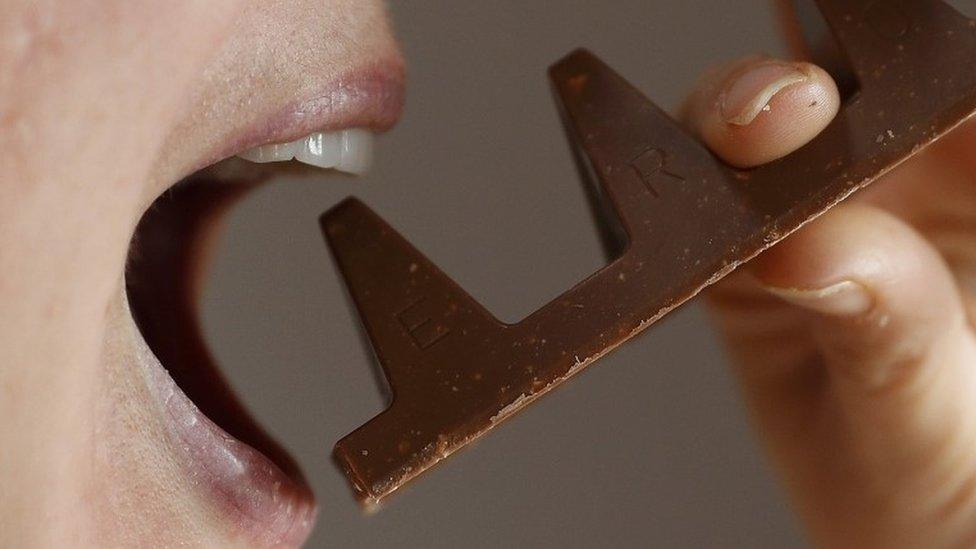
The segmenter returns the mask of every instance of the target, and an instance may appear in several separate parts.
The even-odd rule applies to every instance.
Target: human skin
[[[976,284],[976,167],[976,123],[970,122],[767,252],[711,290],[707,297],[717,324],[725,336],[756,428],[814,542],[825,547],[970,547],[976,544],[976,347],[972,325]],[[837,88],[826,73],[811,65],[754,57],[739,61],[708,76],[686,106],[686,121],[715,153],[735,165],[749,167],[786,155],[813,138],[835,114],[838,106]],[[766,91],[741,97],[741,89]],[[735,120],[743,111],[752,121]]]
[[[0,547],[297,546],[306,538],[314,519],[315,503],[296,470],[285,475],[261,455],[230,442],[173,389],[135,328],[124,299],[123,277],[130,240],[142,213],[159,194],[192,171],[263,141],[285,141],[317,129],[359,126],[383,131],[396,120],[402,85],[402,62],[380,0],[180,0],[164,3],[127,0],[1,0],[0,14],[0,189]],[[370,103],[346,108],[349,96]]]
[[[0,547],[299,546],[313,525],[314,502],[296,469],[227,440],[174,388],[135,326],[124,295],[126,260],[136,224],[155,198],[186,175],[245,148],[317,129],[282,125],[278,113],[320,108],[336,80],[378,82],[384,91],[354,117],[318,119],[325,128],[354,124],[382,131],[396,120],[401,62],[380,3],[367,0],[175,0],[161,10],[158,2],[110,0],[0,0],[0,288]],[[970,124],[734,274],[708,294],[718,323],[726,335],[756,426],[815,542],[829,547],[952,547],[976,544],[976,386],[971,316],[976,265],[976,161],[968,151],[976,142],[976,127]],[[687,122],[718,155],[739,166],[753,166],[787,154],[813,138],[837,112],[837,91],[827,74],[812,66],[751,57],[709,77],[688,103]],[[136,253],[153,255],[156,249],[137,244]]]

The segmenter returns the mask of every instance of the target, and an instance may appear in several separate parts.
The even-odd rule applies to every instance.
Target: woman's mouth
[[[229,160],[198,171],[170,189],[148,209],[135,234],[126,275],[128,302],[137,329],[131,329],[132,353],[157,421],[163,426],[164,444],[190,488],[210,503],[218,516],[252,546],[299,546],[312,530],[316,508],[314,498],[294,460],[250,418],[219,372],[201,334],[196,301],[202,290],[203,268],[223,212],[250,189],[274,175],[278,170],[233,160],[235,156],[260,164],[295,161],[312,166],[357,174],[363,173],[371,166],[374,134],[390,128],[399,117],[403,102],[403,71],[399,62],[391,61],[340,79],[312,98],[296,101],[218,141],[197,165]],[[122,306],[122,318],[130,318]]]

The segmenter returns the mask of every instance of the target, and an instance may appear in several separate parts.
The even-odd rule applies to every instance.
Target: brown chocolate
[[[392,406],[336,444],[335,455],[362,501],[373,504],[640,332],[708,286],[869,183],[961,123],[976,110],[976,25],[943,3],[931,0],[819,0],[818,5],[850,59],[860,87],[828,128],[812,142],[787,157],[750,171],[726,166],[630,84],[587,51],[574,52],[551,68],[550,75],[582,173],[598,183],[591,186],[594,204],[608,216],[607,233],[621,253],[611,263],[517,324],[503,324],[362,203],[350,198],[323,216],[322,226],[392,388]]]

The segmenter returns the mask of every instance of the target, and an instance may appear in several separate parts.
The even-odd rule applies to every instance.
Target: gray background
[[[231,213],[206,292],[203,311],[206,334],[221,365],[256,416],[300,460],[322,504],[311,547],[590,547],[595,545],[677,547],[802,547],[799,529],[758,450],[718,341],[698,304],[684,308],[400,492],[376,516],[363,516],[329,455],[335,441],[382,410],[383,401],[368,353],[316,223],[319,214],[348,194],[360,196],[500,318],[517,321],[601,266],[604,258],[544,77],[545,67],[578,45],[589,47],[672,113],[703,68],[751,52],[784,53],[769,0],[501,1],[418,0],[395,3],[393,12],[410,64],[409,100],[403,124],[380,141],[377,167],[364,182],[327,174],[315,181],[277,181],[253,193]]]

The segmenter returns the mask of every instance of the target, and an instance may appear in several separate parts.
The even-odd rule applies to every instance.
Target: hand
[[[956,547],[976,544],[976,347],[971,320],[976,282],[976,124],[970,122],[868,189],[815,221],[715,287],[709,294],[710,305],[726,337],[757,428],[815,542],[829,546],[878,547]],[[709,147],[732,165],[756,166],[792,152],[816,136],[836,114],[839,102],[837,88],[826,73],[813,65],[753,57],[709,77],[688,103],[687,120]]]

